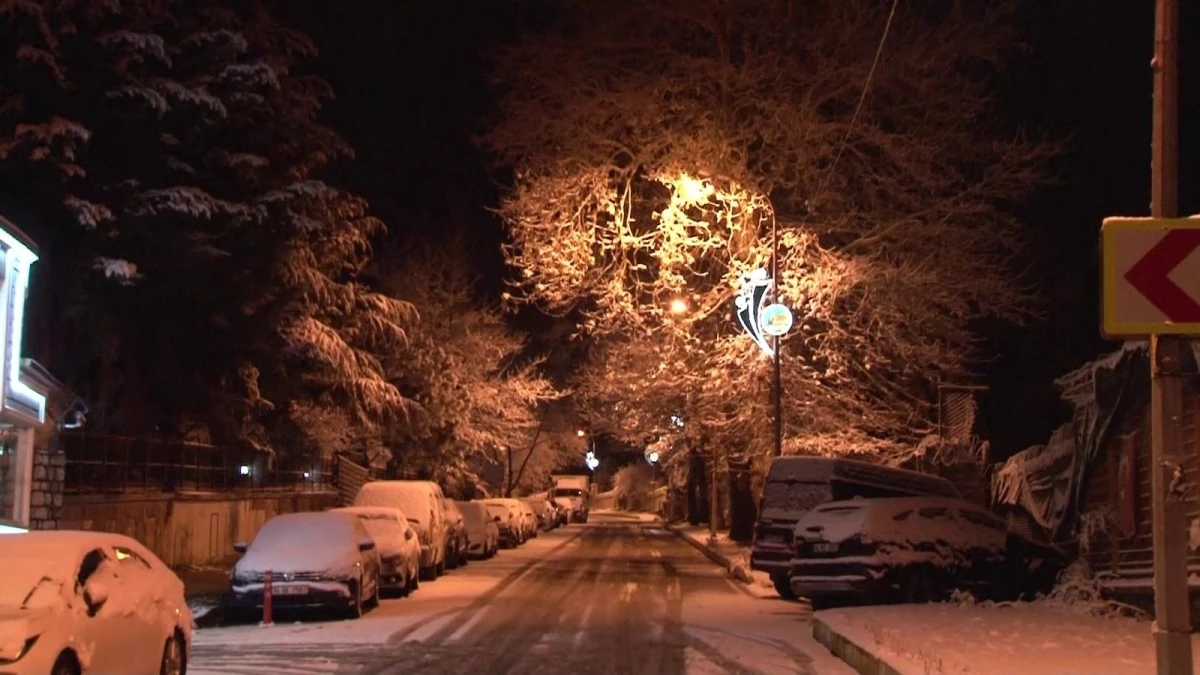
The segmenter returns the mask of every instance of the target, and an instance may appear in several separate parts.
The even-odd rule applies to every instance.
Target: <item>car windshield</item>
[[[795,520],[813,508],[832,499],[833,495],[828,482],[806,482],[785,480],[768,482],[764,488],[762,499],[763,518],[782,520]]]
[[[252,549],[308,549],[317,541],[329,544],[352,544],[356,536],[350,515],[334,513],[304,513],[278,516],[268,521],[253,540]]]

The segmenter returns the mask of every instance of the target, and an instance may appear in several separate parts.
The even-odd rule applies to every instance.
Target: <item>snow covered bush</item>
[[[618,508],[630,511],[652,511],[652,485],[653,471],[651,467],[641,461],[620,468],[615,474],[613,491],[616,497]]]

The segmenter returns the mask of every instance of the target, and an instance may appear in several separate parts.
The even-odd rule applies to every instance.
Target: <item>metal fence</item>
[[[58,442],[65,455],[65,488],[66,492],[195,491],[220,491],[244,489],[286,488],[298,491],[320,491],[334,489],[334,469],[331,459],[293,460],[273,466],[263,454],[182,441],[63,432]]]
[[[987,387],[960,385],[939,385],[938,390],[938,398],[939,436],[943,442],[970,445],[976,436],[976,427],[978,412],[978,396],[988,391]]]

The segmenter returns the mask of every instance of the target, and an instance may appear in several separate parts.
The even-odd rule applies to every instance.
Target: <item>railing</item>
[[[90,492],[185,491],[224,491],[244,489],[284,488],[299,491],[320,491],[332,489],[334,484],[333,465],[329,459],[292,460],[270,467],[267,455],[190,442],[69,432],[62,432],[59,443],[65,455],[65,491],[76,493]]]

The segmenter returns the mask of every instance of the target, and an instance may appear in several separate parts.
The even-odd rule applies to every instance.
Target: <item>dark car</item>
[[[1049,591],[1065,563],[1065,555],[1049,544],[1033,541],[1009,529],[1005,522],[981,507],[959,499],[934,497],[860,499],[832,502],[816,507],[798,521],[795,530],[795,552],[790,571],[792,592],[811,600],[815,608],[848,601],[924,603],[944,600],[955,590],[967,591],[979,599],[1012,600]]]
[[[273,605],[277,608],[321,608],[342,611],[355,618],[362,615],[364,607],[378,604],[380,593],[380,558],[374,541],[358,518],[352,514],[333,512],[281,514],[267,521],[250,545],[240,542],[234,545],[235,550],[245,555],[235,564],[231,577],[229,600],[234,611],[262,609],[265,592],[269,586]]]
[[[448,499],[443,500],[447,530],[446,557],[447,567],[454,568],[468,564],[469,536],[463,514],[455,501]]]
[[[786,599],[795,599],[788,576],[793,552],[793,530],[797,521],[811,509],[826,502],[857,497],[872,498],[931,495],[949,497],[962,497],[954,485],[943,478],[895,468],[838,458],[800,456],[775,458],[768,472],[761,500],[750,556],[751,568],[768,573],[778,593]]]

